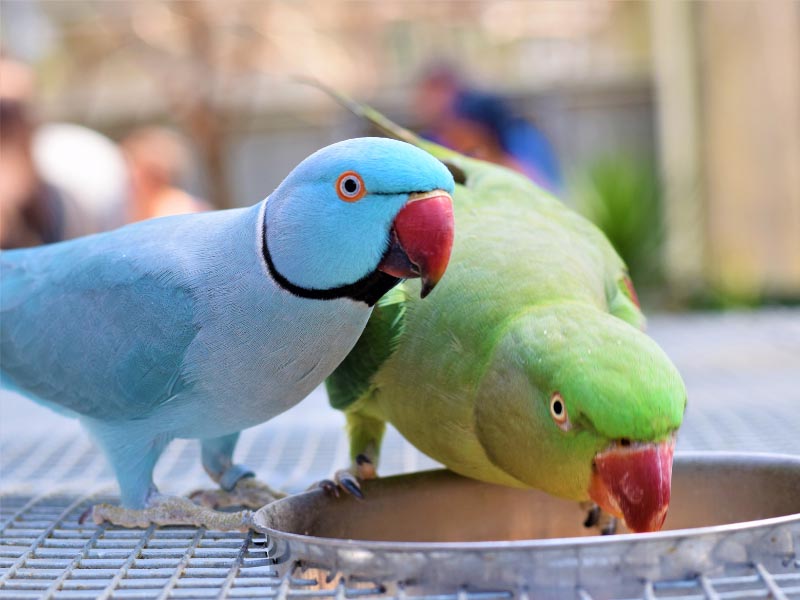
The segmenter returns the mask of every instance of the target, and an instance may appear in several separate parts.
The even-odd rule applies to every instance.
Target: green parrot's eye
[[[565,431],[569,430],[571,427],[567,413],[566,406],[560,392],[554,392],[551,397],[550,404],[550,410],[551,416],[559,428]]]

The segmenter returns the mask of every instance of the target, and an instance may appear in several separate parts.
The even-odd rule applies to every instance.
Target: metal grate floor
[[[487,591],[456,589],[419,593],[413,583],[346,580],[322,569],[304,569],[294,564],[286,550],[262,537],[245,534],[178,528],[128,530],[109,527],[80,527],[77,519],[90,502],[88,497],[60,496],[37,498],[11,495],[4,498],[0,539],[0,598],[65,598],[89,600],[95,598],[276,598],[309,597],[351,598],[360,596],[436,600],[484,600],[515,597],[528,599],[526,589]],[[768,570],[763,564],[732,564],[731,573],[711,577],[701,574],[689,580],[643,582],[631,596],[611,596],[600,590],[576,589],[572,597],[588,600],[592,598],[675,598],[688,599],[800,598],[800,559]]]
[[[318,569],[301,569],[284,548],[256,535],[178,528],[136,530],[78,525],[77,518],[90,504],[106,498],[114,501],[115,485],[109,468],[75,423],[24,400],[6,395],[0,397],[0,598],[149,598],[380,597],[470,600],[529,596],[525,589],[503,590],[443,589],[432,592],[411,582],[343,580],[339,575]],[[679,450],[737,450],[800,453],[800,311],[789,309],[751,313],[653,317],[649,330],[677,364],[688,384],[690,404],[678,444]],[[324,393],[318,392],[296,409],[244,434],[236,458],[254,468],[266,482],[289,491],[298,491],[346,464],[347,455],[342,416],[326,408]],[[788,564],[732,564],[725,573],[706,573],[681,581],[644,582],[621,595],[610,590],[575,589],[573,598],[800,598],[800,558]],[[165,454],[156,471],[156,481],[164,492],[184,493],[209,483],[201,469],[197,443],[177,440]],[[383,475],[432,467],[437,464],[411,447],[394,431],[388,432],[380,469]]]

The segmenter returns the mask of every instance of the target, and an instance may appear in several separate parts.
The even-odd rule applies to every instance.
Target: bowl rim
[[[269,508],[282,503],[286,504],[299,497],[325,492],[314,489],[280,499],[259,509],[254,516],[254,527],[258,532],[293,543],[323,546],[330,549],[374,551],[386,553],[453,551],[510,551],[560,549],[570,546],[578,546],[583,548],[600,547],[625,543],[665,542],[673,540],[723,534],[784,525],[796,522],[800,525],[800,512],[782,516],[727,524],[644,533],[628,533],[605,536],[569,537],[544,539],[431,542],[369,540],[312,536],[289,532],[258,524],[259,516]],[[675,453],[675,460],[690,462],[700,459],[722,462],[734,462],[744,460],[766,463],[770,466],[788,463],[800,469],[800,455],[780,453],[713,451],[683,451]],[[390,477],[401,477],[418,473],[444,472],[448,469],[433,469],[395,475]]]

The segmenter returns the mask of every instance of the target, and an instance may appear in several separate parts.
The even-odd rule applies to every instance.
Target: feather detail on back
[[[21,390],[63,412],[112,419],[140,418],[175,394],[182,386],[178,373],[184,353],[199,330],[193,322],[192,288],[184,283],[168,254],[143,266],[152,246],[148,239],[163,242],[169,227],[156,236],[138,234],[149,227],[130,228],[127,236],[140,239],[125,253],[115,249],[117,238],[100,235],[38,249],[8,251],[0,254],[2,273],[0,280],[0,361],[5,385]]]

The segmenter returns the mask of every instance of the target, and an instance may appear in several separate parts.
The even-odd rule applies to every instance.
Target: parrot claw
[[[320,488],[324,490],[326,494],[338,498],[342,491],[360,500],[364,500],[364,495],[357,477],[353,475],[350,470],[343,469],[336,472],[333,479],[326,479],[311,485],[309,490]],[[364,464],[373,465],[365,456],[366,461]],[[374,467],[372,467],[372,472],[374,475]]]
[[[593,505],[588,511],[587,516],[583,524],[584,528],[589,528],[593,527],[597,525],[600,519],[601,510],[598,505]]]
[[[616,517],[610,516],[609,515],[608,520],[601,530],[601,535],[612,535],[616,534],[618,521]]]
[[[253,526],[253,512],[249,510],[234,512],[221,512],[197,505],[187,498],[157,494],[150,499],[145,509],[130,509],[108,504],[96,504],[91,511],[93,521],[99,525],[106,521],[122,527],[146,528],[152,525],[160,526],[175,525],[202,527],[214,530],[246,532]]]
[[[331,495],[337,498],[339,497],[339,486],[333,481],[329,479],[325,479],[318,482],[312,485],[309,489],[314,489],[319,488],[323,490],[326,494]]]
[[[312,485],[309,489],[321,488],[329,495],[338,498],[342,491],[360,500],[364,500],[364,494],[361,486],[360,481],[368,480],[377,478],[377,470],[375,464],[371,458],[363,453],[359,453],[355,458],[351,468],[339,470],[335,473],[333,479],[326,479]]]
[[[617,518],[603,511],[597,504],[590,502],[582,502],[580,505],[583,510],[587,510],[587,516],[583,523],[584,528],[595,528],[599,531],[601,535],[614,535],[617,531],[618,522]]]
[[[87,509],[82,512],[78,519],[78,524],[81,525],[85,524],[86,521],[93,513],[94,506],[90,505]]]
[[[252,477],[246,477],[239,479],[233,489],[229,491],[220,488],[209,490],[196,490],[188,496],[195,503],[208,508],[216,509],[235,506],[256,509],[286,496],[284,493],[274,490],[264,483]]]
[[[364,500],[364,496],[357,478],[348,470],[341,470],[336,472],[334,479],[340,488],[344,489],[349,494],[360,500]]]

